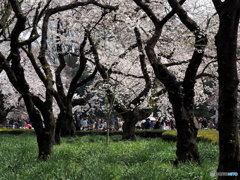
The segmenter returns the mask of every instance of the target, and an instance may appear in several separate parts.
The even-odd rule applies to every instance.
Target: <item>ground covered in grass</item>
[[[112,136],[108,148],[106,145],[104,136],[87,136],[71,138],[66,138],[62,139],[62,144],[58,146],[54,146],[54,155],[48,161],[44,162],[37,160],[37,145],[35,135],[0,135],[0,157],[1,161],[0,172],[0,180],[27,180],[31,179],[42,180],[165,180],[169,179],[184,180],[203,180],[214,179],[210,176],[210,172],[215,171],[217,167],[218,151],[217,145],[206,142],[199,142],[199,150],[201,154],[201,160],[202,164],[198,165],[190,162],[184,165],[180,165],[176,168],[171,164],[175,157],[175,142],[165,142],[158,138],[152,139],[141,139],[139,137],[137,142],[120,141],[121,136]]]

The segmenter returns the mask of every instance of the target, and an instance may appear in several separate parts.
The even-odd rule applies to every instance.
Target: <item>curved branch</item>
[[[32,52],[31,53],[31,49],[27,50],[25,49],[27,48],[21,47],[22,50],[26,53],[34,68],[34,69],[38,76],[44,84],[46,83],[46,79],[43,73],[36,62],[36,60]],[[30,45],[29,48],[31,48]]]
[[[85,105],[86,103],[86,99],[84,98],[81,98],[77,99],[73,99],[72,101],[72,105],[73,107],[78,105],[82,106],[80,105]]]
[[[97,73],[97,68],[95,68],[93,73],[89,76],[81,81],[77,84],[77,87],[80,87],[94,79]]]
[[[203,58],[205,48],[207,45],[208,41],[207,36],[204,31],[202,31],[195,21],[188,16],[186,11],[180,5],[177,0],[168,0],[169,3],[173,9],[175,9],[181,21],[195,36],[195,45],[194,43],[195,49],[191,59],[186,71],[185,76],[183,83],[184,104],[185,107],[190,107],[193,111],[194,107],[194,87],[196,80],[197,72]]]
[[[55,72],[55,76],[57,91],[58,92],[60,97],[62,98],[60,99],[64,99],[65,97],[64,89],[62,81],[61,74],[62,70],[66,67],[66,64],[65,59],[63,54],[62,45],[60,42],[61,40],[59,35],[57,35],[56,40],[57,48],[58,58],[60,63]],[[62,32],[60,30],[60,26],[61,22],[60,21],[62,20],[58,19],[57,28],[57,34],[62,34]]]
[[[70,84],[69,91],[68,89],[67,99],[72,99],[72,98],[77,87],[77,83],[80,78],[82,75],[86,67],[87,59],[85,57],[84,52],[84,48],[86,44],[87,40],[87,32],[85,32],[83,41],[82,42],[80,46],[80,57],[79,62],[80,60],[80,65],[78,70],[74,77],[73,78]]]
[[[135,27],[134,31],[135,31],[136,40],[138,45],[139,56],[140,60],[141,68],[145,81],[145,87],[141,93],[134,99],[132,101],[130,104],[136,106],[138,105],[136,104],[140,104],[142,98],[148,95],[149,92],[152,87],[151,79],[150,78],[146,67],[145,56],[142,42],[141,37],[139,30]]]

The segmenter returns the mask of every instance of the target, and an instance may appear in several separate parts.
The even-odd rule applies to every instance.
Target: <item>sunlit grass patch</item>
[[[212,143],[218,143],[219,139],[219,134],[217,130],[206,130],[202,129],[198,131],[198,136],[196,136],[202,140],[209,141]]]
[[[219,139],[218,131],[214,130],[206,130],[202,129],[198,131],[198,133],[197,137],[199,141],[205,141],[213,143],[218,143],[218,137]],[[162,137],[163,140],[170,141],[177,141],[177,131],[175,130],[171,130],[163,132]]]

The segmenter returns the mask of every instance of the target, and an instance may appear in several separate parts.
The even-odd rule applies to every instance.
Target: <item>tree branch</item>
[[[149,92],[152,87],[151,79],[150,79],[146,66],[145,60],[145,56],[142,42],[141,37],[139,30],[135,27],[134,31],[135,33],[136,39],[138,46],[139,56],[140,60],[141,68],[145,81],[145,87],[141,93],[134,99],[130,103],[130,105],[132,105],[136,106],[142,103],[140,103],[142,98],[148,95]]]
[[[57,48],[57,52],[58,58],[60,63],[55,72],[55,76],[57,91],[59,93],[60,99],[65,99],[66,95],[65,97],[64,89],[62,81],[61,74],[62,70],[66,67],[66,64],[62,49],[62,45],[61,40],[59,35],[57,35],[56,40]],[[61,20],[59,19],[58,18],[57,29],[57,34],[62,34],[62,31],[60,29]]]
[[[5,25],[7,21],[11,14],[12,10],[11,3],[9,2],[8,1],[6,5],[5,3],[5,7],[3,8],[5,8],[2,18],[0,20],[0,29],[4,29],[5,27]]]
[[[68,89],[67,99],[72,99],[72,98],[77,87],[77,83],[80,78],[82,75],[86,67],[87,59],[85,57],[84,52],[84,48],[86,44],[87,40],[87,32],[85,32],[83,41],[82,42],[80,46],[80,59],[79,57],[80,64],[79,68],[77,72],[73,78],[70,84],[69,91]]]
[[[72,101],[72,105],[73,107],[78,105],[82,106],[80,105],[85,105],[86,103],[86,99],[84,98],[81,98],[77,99],[73,99]]]
[[[97,68],[95,68],[93,73],[89,76],[81,81],[77,84],[77,87],[80,87],[89,82],[95,78],[97,72]]]

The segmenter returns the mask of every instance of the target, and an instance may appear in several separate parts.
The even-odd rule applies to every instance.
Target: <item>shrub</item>
[[[173,142],[176,142],[177,140],[177,131],[175,130],[168,130],[170,131],[166,131],[162,133],[162,139],[165,141],[171,142],[169,141]]]
[[[34,130],[32,129],[33,130],[23,129],[0,129],[0,134],[9,134],[13,135],[28,134],[34,134]]]
[[[155,138],[162,137],[162,133],[166,130],[137,130],[135,133],[136,135],[144,138]]]

